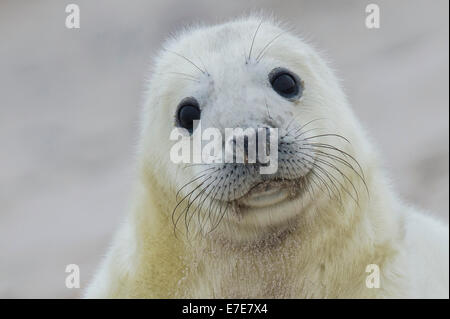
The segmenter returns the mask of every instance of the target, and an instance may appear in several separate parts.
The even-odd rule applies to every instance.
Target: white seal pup
[[[147,95],[138,158],[138,179],[130,212],[86,294],[88,298],[426,298],[449,298],[449,239],[448,226],[402,203],[394,193],[380,168],[380,160],[350,108],[339,82],[325,62],[312,47],[271,20],[252,16],[213,26],[187,29],[170,40],[155,61]],[[202,128],[278,128],[278,168],[275,174],[262,175],[258,169],[263,164],[237,163],[191,165],[174,163],[170,158],[171,149],[176,142],[169,139],[174,127],[184,128],[184,139],[192,139],[193,120],[201,120]]]

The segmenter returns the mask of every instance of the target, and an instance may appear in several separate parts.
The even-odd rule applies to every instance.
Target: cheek
[[[163,169],[175,170],[170,166],[175,165],[170,160],[170,149],[174,142],[170,140],[170,135],[171,131],[174,127],[173,123],[169,119],[161,120],[154,118],[146,124],[146,128],[143,132],[141,142],[142,147],[141,151],[145,153],[147,159],[153,163],[153,166],[157,165]]]
[[[148,132],[152,137],[157,138],[161,140],[168,140],[170,135],[171,130],[175,128],[175,119],[176,107],[170,107],[174,103],[167,101],[162,101],[146,111],[145,121],[148,128]]]

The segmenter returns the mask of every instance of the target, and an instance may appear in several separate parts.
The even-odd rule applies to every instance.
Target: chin
[[[309,207],[313,199],[311,196],[311,187],[309,179],[309,172],[306,176],[290,180],[286,179],[271,179],[257,183],[247,191],[244,195],[229,202],[222,202],[222,205],[230,207],[218,228],[222,229],[222,232],[218,229],[217,233],[227,233],[232,235],[234,240],[263,237],[277,229],[282,232],[294,225],[296,220],[301,217],[306,208]]]

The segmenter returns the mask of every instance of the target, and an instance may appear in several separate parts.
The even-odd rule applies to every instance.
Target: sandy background
[[[162,40],[170,33],[190,22],[200,21],[212,22],[262,8],[295,25],[298,31],[327,53],[343,82],[354,109],[380,149],[395,186],[404,199],[448,221],[449,197],[449,126],[448,1],[373,1],[381,7],[381,30],[369,30],[364,27],[366,1],[245,1],[161,1],[71,1],[81,6],[81,30],[69,30],[64,27],[66,1],[0,1],[0,7],[0,298],[47,297],[67,298],[79,296],[81,290],[65,288],[65,265],[76,262],[81,268],[82,288],[87,283],[106,248],[125,211],[133,176],[133,157],[144,78],[150,58],[159,48]]]

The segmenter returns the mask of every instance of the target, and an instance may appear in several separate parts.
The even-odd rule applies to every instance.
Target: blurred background
[[[78,298],[93,273],[126,211],[133,179],[134,157],[143,87],[150,60],[168,35],[187,24],[199,21],[215,23],[256,10],[262,9],[295,26],[299,34],[308,38],[328,56],[343,84],[354,109],[380,150],[395,187],[404,200],[448,222],[449,198],[449,5],[447,0],[367,1],[356,0],[286,1],[269,0],[255,1],[212,1],[134,0],[0,1],[0,298]],[[81,29],[67,29],[65,8],[68,3],[78,4],[81,12]],[[367,29],[365,8],[371,1],[380,6],[381,29]],[[81,289],[67,289],[65,267],[72,263],[80,265]]]

